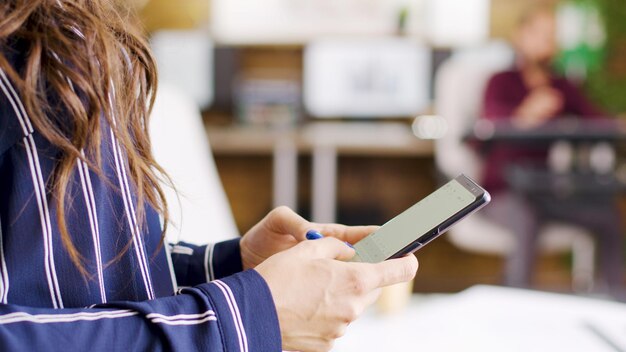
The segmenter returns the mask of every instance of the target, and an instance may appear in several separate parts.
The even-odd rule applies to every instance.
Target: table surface
[[[407,309],[394,315],[381,316],[373,309],[366,312],[362,318],[351,324],[345,336],[338,340],[333,351],[337,352],[422,351],[436,352],[447,351],[478,351],[483,352],[498,351],[540,351],[607,352],[626,351],[626,304],[596,299],[491,286],[476,286],[458,294],[448,295],[415,295]]]
[[[206,129],[214,153],[223,155],[234,154],[255,154],[266,155],[271,154],[278,143],[290,143],[300,152],[306,153],[318,146],[326,146],[335,148],[337,152],[344,155],[419,156],[430,157],[434,152],[434,145],[432,141],[418,139],[413,133],[410,126],[402,123],[346,122],[315,122],[300,126],[293,126],[281,128],[247,125],[214,126],[208,125]]]

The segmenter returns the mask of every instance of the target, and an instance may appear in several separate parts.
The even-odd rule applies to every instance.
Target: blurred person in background
[[[621,296],[623,276],[623,230],[618,209],[615,203],[607,198],[595,199],[590,197],[576,201],[561,201],[551,196],[522,196],[511,191],[506,181],[507,170],[510,166],[539,165],[546,168],[547,149],[539,147],[498,146],[489,151],[486,159],[483,182],[486,188],[494,195],[492,204],[485,209],[485,214],[495,222],[513,231],[516,236],[517,245],[508,258],[505,272],[506,284],[524,288],[530,286],[539,226],[548,221],[560,221],[575,224],[588,229],[596,236],[600,251],[600,268],[611,292]],[[555,73],[552,66],[558,50],[556,35],[556,17],[553,7],[540,6],[531,8],[521,19],[513,37],[517,55],[516,65],[511,70],[494,75],[488,83],[484,98],[483,113],[484,118],[496,121],[509,120],[519,128],[530,129],[541,126],[547,122],[565,116],[575,116],[583,118],[603,117],[604,113],[592,105],[576,85]]]
[[[376,228],[312,224],[285,207],[275,209],[241,238],[199,247],[188,243],[166,244],[160,220],[168,221],[167,207],[159,181],[163,171],[152,157],[148,128],[150,111],[156,92],[156,67],[144,38],[128,24],[134,22],[128,10],[119,11],[114,0],[10,0],[0,2],[0,351],[161,351],[165,350],[254,351],[326,351],[367,306],[375,301],[380,287],[412,279],[418,267],[414,255],[377,264],[347,263],[356,252],[345,242],[354,243]],[[322,231],[327,237],[317,241],[304,241],[308,230]],[[213,229],[206,228],[207,238]]]

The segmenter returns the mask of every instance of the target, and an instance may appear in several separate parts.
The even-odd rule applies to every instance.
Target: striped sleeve
[[[57,351],[77,350],[90,351],[132,350],[155,351],[161,350],[180,351],[281,351],[281,342],[278,321],[269,289],[259,274],[251,269],[224,279],[181,290],[179,295],[140,302],[116,302],[80,309],[30,308],[7,304],[0,305],[0,350]]]
[[[204,283],[223,278],[242,271],[242,263],[240,251],[240,239],[238,238],[222,242],[200,246],[182,242],[172,245],[170,250],[177,282],[181,286],[194,286]]]

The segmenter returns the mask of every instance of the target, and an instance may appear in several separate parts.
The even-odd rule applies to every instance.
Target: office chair
[[[483,96],[489,78],[495,73],[512,67],[514,60],[514,51],[504,42],[493,42],[483,47],[459,50],[440,67],[435,80],[436,112],[447,121],[447,134],[435,142],[435,158],[438,169],[446,178],[452,178],[462,173],[476,179],[481,179],[482,161],[475,151],[462,140],[480,114]],[[554,253],[571,251],[573,255],[572,286],[575,291],[587,291],[592,288],[594,277],[594,244],[590,233],[579,227],[561,223],[548,223],[540,229],[538,248],[542,253]],[[490,221],[479,213],[460,222],[451,232],[447,239],[460,248],[473,252],[505,256],[515,249],[515,238],[511,231]]]
[[[230,206],[221,183],[198,107],[194,100],[176,88],[162,83],[159,88],[150,122],[150,132],[155,158],[174,181],[177,193],[171,188],[163,184],[170,211],[171,222],[166,235],[170,242],[183,241],[196,244],[204,244],[234,238],[239,235]]]

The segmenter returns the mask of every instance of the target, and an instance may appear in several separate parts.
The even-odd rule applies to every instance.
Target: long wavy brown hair
[[[0,4],[0,67],[6,72],[17,87],[35,129],[60,150],[57,166],[47,186],[56,205],[58,222],[63,243],[72,260],[84,275],[88,275],[83,257],[74,245],[65,221],[67,208],[66,201],[69,184],[74,172],[76,160],[81,159],[102,176],[101,140],[105,132],[101,117],[105,118],[127,155],[129,171],[137,193],[137,212],[140,219],[144,219],[145,203],[150,204],[167,219],[167,208],[164,195],[159,185],[160,177],[165,174],[152,157],[147,122],[154,100],[157,83],[155,63],[141,32],[129,24],[136,22],[130,9],[124,10],[116,0],[3,0]],[[3,55],[7,46],[17,41],[24,42],[24,69],[17,72]],[[53,117],[57,111],[63,111],[70,121],[58,121]],[[56,98],[52,101],[49,92],[54,92]]]

